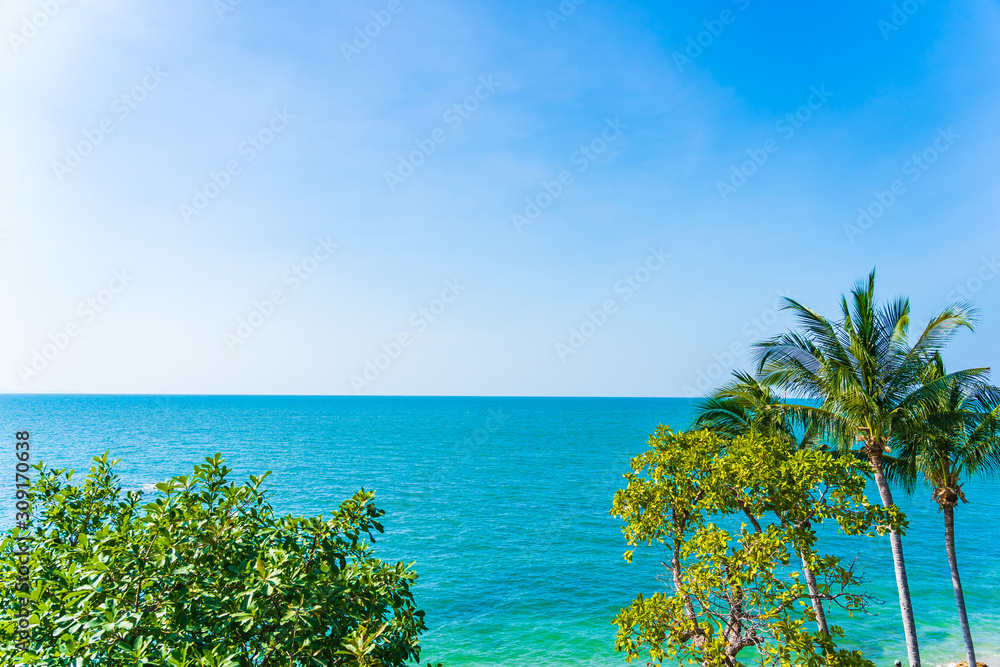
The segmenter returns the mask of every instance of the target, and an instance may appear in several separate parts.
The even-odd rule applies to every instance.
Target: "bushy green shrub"
[[[372,554],[372,532],[383,532],[378,519],[385,513],[372,505],[373,494],[362,490],[341,505],[331,518],[276,516],[261,486],[266,474],[240,486],[227,480],[229,471],[219,454],[196,467],[191,477],[177,477],[159,485],[153,500],[139,492],[124,492],[106,454],[95,461],[82,484],[71,485],[72,472],[36,466],[38,477],[31,490],[34,518],[28,529],[13,528],[0,544],[0,624],[0,666],[19,664],[118,667],[148,665],[242,667],[346,665],[368,667],[394,667],[419,658],[418,635],[425,629],[423,612],[417,609],[410,587],[417,576],[409,564],[381,562]],[[16,592],[21,565],[26,565],[30,590]],[[26,607],[31,615],[21,635],[18,631],[18,618]],[[20,545],[29,545],[31,556],[19,560]]]

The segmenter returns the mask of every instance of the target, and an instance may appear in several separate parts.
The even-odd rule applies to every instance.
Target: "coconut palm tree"
[[[696,427],[703,428],[731,437],[737,437],[754,432],[786,440],[798,448],[819,446],[818,438],[820,431],[809,421],[802,423],[802,417],[808,420],[808,416],[789,411],[785,400],[775,392],[772,386],[744,371],[733,371],[734,380],[723,386],[696,404]],[[797,425],[803,432],[802,439],[797,438]]]
[[[922,421],[912,424],[906,435],[900,438],[902,445],[895,457],[885,459],[888,481],[899,481],[911,494],[920,476],[933,488],[932,498],[939,504],[939,512],[944,512],[945,544],[960,623],[967,654],[967,665],[977,665],[958,568],[954,539],[954,511],[959,502],[968,503],[962,488],[962,481],[977,474],[996,475],[1000,470],[1000,390],[995,387],[974,387],[949,380],[943,363],[939,355],[928,367],[928,382],[943,382],[947,389],[938,395],[933,411]]]
[[[743,371],[734,371],[734,380],[721,387],[696,405],[696,427],[707,429],[732,438],[756,433],[786,441],[797,448],[816,446],[818,431],[805,414],[806,423],[802,424],[803,438],[799,440],[796,434],[796,418],[802,416],[785,410],[786,403],[771,387]],[[829,634],[823,600],[826,596],[821,592],[805,552],[799,551],[803,570],[818,628],[824,634]]]
[[[983,384],[989,369],[974,369],[953,373],[936,382],[926,383],[926,365],[938,354],[961,327],[973,329],[974,310],[967,304],[952,305],[931,319],[915,343],[909,343],[910,303],[904,296],[880,304],[875,297],[875,270],[864,280],[857,282],[849,297],[842,297],[840,318],[834,322],[793,299],[785,299],[785,308],[796,314],[800,331],[785,333],[755,346],[759,373],[767,384],[801,397],[821,400],[822,406],[789,406],[793,410],[810,413],[824,429],[825,436],[847,451],[858,445],[870,463],[882,504],[888,509],[895,503],[883,470],[883,457],[898,445],[898,432],[928,414],[949,381],[969,387]],[[891,529],[890,540],[907,651],[911,667],[921,666],[900,534]]]

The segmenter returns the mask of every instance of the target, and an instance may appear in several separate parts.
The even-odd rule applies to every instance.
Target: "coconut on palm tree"
[[[965,643],[968,665],[977,665],[958,568],[954,534],[954,512],[959,502],[968,502],[962,489],[963,481],[977,474],[997,474],[1000,470],[1000,389],[989,386],[977,386],[950,380],[940,356],[927,366],[927,384],[942,383],[943,391],[938,392],[931,411],[908,428],[894,457],[885,459],[888,480],[901,482],[908,493],[912,491],[921,476],[933,490],[932,497],[944,514],[945,544],[963,639]]]
[[[953,373],[936,382],[926,382],[926,365],[935,358],[959,329],[973,327],[973,309],[964,303],[950,306],[931,319],[915,342],[909,342],[910,301],[902,297],[881,304],[875,297],[875,270],[864,280],[857,282],[849,297],[842,297],[840,318],[831,320],[793,299],[785,299],[785,308],[796,314],[800,331],[785,333],[755,346],[759,373],[766,384],[800,397],[820,400],[821,406],[790,406],[786,409],[810,414],[815,423],[822,424],[825,436],[846,450],[858,446],[870,463],[882,504],[888,509],[895,503],[884,472],[883,459],[898,444],[900,432],[931,412],[947,381],[967,386],[983,384],[989,369],[975,369]],[[890,541],[906,645],[911,667],[921,664],[900,533],[892,529]]]

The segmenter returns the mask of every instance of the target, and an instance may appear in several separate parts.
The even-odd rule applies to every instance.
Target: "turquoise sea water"
[[[282,511],[304,514],[327,513],[360,487],[376,491],[378,504],[386,510],[386,534],[375,552],[385,559],[415,560],[420,579],[415,593],[431,629],[422,640],[423,658],[455,667],[575,665],[600,667],[626,664],[613,650],[615,614],[638,594],[658,591],[663,549],[647,549],[626,565],[618,521],[606,514],[629,458],[644,450],[647,436],[661,423],[684,429],[690,421],[690,401],[680,399],[277,397],[0,396],[0,423],[12,443],[14,430],[31,430],[35,456],[54,466],[87,469],[91,457],[106,450],[123,460],[120,470],[125,486],[138,488],[190,470],[193,464],[218,450],[240,478],[270,469],[274,504]],[[923,488],[912,498],[896,497],[912,523],[904,545],[925,665],[964,659],[943,545],[943,520]],[[1000,492],[995,484],[975,480],[964,487],[971,503],[958,509],[956,523],[960,564],[979,660],[1000,665]],[[830,550],[858,561],[868,592],[886,602],[868,616],[834,621],[848,628],[848,641],[881,666],[905,657],[887,539],[827,539]],[[0,507],[4,527],[10,524],[13,480]]]

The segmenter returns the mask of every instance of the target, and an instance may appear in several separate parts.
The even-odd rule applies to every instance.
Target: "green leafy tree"
[[[868,459],[884,508],[894,507],[892,495],[883,467],[883,457],[900,445],[899,435],[907,426],[925,419],[949,385],[976,386],[983,384],[989,372],[984,368],[961,371],[928,383],[925,368],[960,328],[972,329],[973,311],[967,305],[952,305],[933,317],[913,345],[909,344],[910,304],[904,296],[880,305],[875,296],[875,271],[855,285],[849,298],[842,297],[840,320],[832,321],[794,300],[785,298],[785,308],[796,313],[800,330],[780,335],[757,346],[762,381],[798,396],[821,400],[821,407],[788,405],[786,410],[809,415],[815,424],[822,426],[824,437],[836,442],[842,449],[850,450],[860,443],[860,452]],[[920,658],[900,532],[889,532],[904,633],[910,666],[920,667]]]
[[[939,394],[930,413],[907,428],[895,456],[886,458],[886,475],[889,481],[900,481],[907,492],[912,493],[919,479],[923,478],[933,490],[932,496],[944,516],[945,543],[961,630],[966,647],[968,665],[976,665],[975,652],[959,574],[954,535],[954,512],[960,501],[968,502],[962,488],[964,480],[975,475],[989,475],[995,477],[1000,470],[1000,390],[994,387],[976,387],[950,379],[947,384],[947,391]],[[948,377],[941,358],[937,357],[928,368],[928,383]]]
[[[735,371],[733,380],[719,388],[695,406],[695,427],[708,429],[729,438],[758,434],[784,440],[798,448],[822,446],[816,439],[820,431],[810,419],[808,413],[804,414],[785,411],[786,401],[764,382],[743,371]],[[800,554],[803,565],[803,575],[807,584],[818,628],[823,633],[829,632],[823,600],[814,574],[807,564],[806,555]],[[803,423],[795,424],[796,417]],[[800,441],[796,426],[802,435]]]
[[[744,651],[755,656],[758,664],[789,666],[847,665],[872,667],[858,652],[836,649],[835,639],[844,636],[841,627],[831,626],[828,633],[806,629],[816,619],[807,588],[794,561],[800,558],[815,573],[823,599],[851,611],[865,607],[865,596],[848,590],[859,582],[850,566],[844,566],[837,557],[818,553],[813,525],[834,520],[847,535],[862,535],[904,525],[898,511],[869,505],[864,493],[865,479],[857,461],[815,449],[795,449],[786,439],[752,435],[730,439],[709,431],[675,433],[662,425],[650,439],[650,450],[632,460],[626,488],[616,493],[611,514],[624,520],[623,532],[629,545],[662,544],[669,549],[668,577],[671,590],[646,597],[641,594],[614,619],[618,628],[616,648],[632,660],[648,653],[649,663],[698,664],[708,667],[738,667]],[[714,522],[739,515],[747,519],[734,534]],[[634,551],[627,551],[624,558],[631,562]]]
[[[237,485],[226,478],[230,472],[218,454],[195,467],[193,475],[174,478],[160,485],[151,503],[138,492],[124,493],[107,454],[95,460],[82,484],[71,485],[72,472],[36,466],[39,476],[31,491],[35,519],[29,530],[14,528],[0,544],[0,579],[6,591],[16,590],[20,538],[30,538],[29,588],[0,600],[0,667],[22,663],[81,667],[192,666],[220,667],[325,666],[394,667],[419,658],[418,634],[425,629],[423,612],[416,608],[410,587],[417,576],[404,562],[390,564],[374,558],[371,544],[383,512],[372,505],[373,495],[362,490],[340,505],[330,519],[276,516],[260,486],[267,475],[250,478],[250,484]],[[23,604],[32,610],[25,640],[16,634],[16,615]]]

